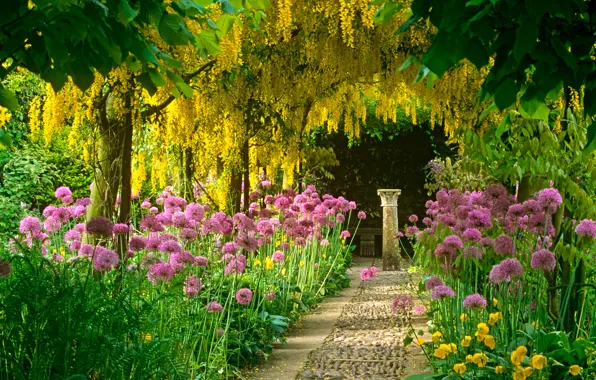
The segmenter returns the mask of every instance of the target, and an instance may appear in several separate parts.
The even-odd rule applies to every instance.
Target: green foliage
[[[457,189],[461,191],[469,191],[480,190],[484,188],[488,182],[488,175],[484,173],[480,164],[471,160],[467,157],[459,157],[453,163],[449,156],[444,159],[438,158],[432,159],[426,167],[427,171],[427,180],[424,186],[428,191],[429,196],[442,188],[453,189]]]
[[[414,0],[411,5],[411,17],[397,32],[404,32],[414,23],[428,20],[437,30],[431,45],[421,59],[421,74],[429,71],[440,76],[466,58],[479,69],[486,67],[491,56],[494,60],[482,88],[481,101],[492,96],[500,110],[512,106],[520,95],[520,104],[528,117],[547,120],[548,112],[545,104],[547,98],[555,99],[562,88],[585,89],[585,112],[590,115],[596,114],[596,78],[594,71],[596,60],[594,52],[596,38],[588,20],[593,12],[591,3],[582,1],[451,0]],[[396,5],[394,0],[377,1],[384,4],[382,11]]]
[[[12,234],[18,230],[19,222],[25,215],[24,209],[20,206],[19,202],[13,199],[0,195],[0,240],[8,239]]]

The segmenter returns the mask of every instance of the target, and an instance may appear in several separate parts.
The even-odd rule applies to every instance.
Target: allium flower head
[[[196,256],[194,259],[194,264],[200,267],[208,267],[209,261],[207,257],[201,256]]]
[[[366,219],[367,216],[365,212],[363,211],[359,211],[357,216],[358,216],[359,219]]]
[[[147,209],[151,208],[151,203],[149,199],[145,199],[141,204],[141,208],[143,209]]]
[[[410,215],[408,220],[409,220],[410,223],[416,223],[418,220],[418,216],[414,214],[413,214],[411,215]]]
[[[491,227],[492,223],[490,209],[485,208],[482,208],[471,211],[468,215],[468,227],[473,228],[483,229]]]
[[[365,268],[366,269],[362,269],[362,270],[360,273],[360,277],[362,281],[366,281],[373,277],[372,276],[369,269]]]
[[[556,266],[556,258],[554,253],[546,249],[540,249],[532,254],[531,261],[531,267],[535,269],[539,269],[545,271],[549,271],[549,272],[554,270]]]
[[[236,293],[236,299],[238,303],[242,305],[246,305],[250,303],[252,301],[253,295],[252,291],[250,289],[246,288],[240,288]]]
[[[169,282],[173,278],[176,273],[175,268],[171,264],[162,262],[157,262],[157,263],[149,265],[148,278],[152,283],[156,283],[162,281]]]
[[[58,199],[62,199],[66,197],[71,197],[72,200],[72,194],[71,190],[67,187],[65,187],[63,186],[56,189],[55,193],[55,197]]]
[[[433,290],[435,287],[445,285],[445,284],[440,278],[436,276],[433,276],[428,279],[427,279],[425,283],[425,287],[427,291]]]
[[[31,216],[28,216],[21,220],[20,225],[19,231],[24,234],[28,234],[26,233],[32,234],[38,232],[42,232],[42,225],[39,219],[35,217]]]
[[[213,301],[209,303],[205,307],[207,311],[211,313],[219,312],[223,311],[223,307],[218,302],[214,301]]]
[[[269,301],[274,301],[276,297],[276,292],[274,291],[267,291],[265,295],[265,298]]]
[[[276,263],[280,263],[284,261],[285,257],[285,255],[280,251],[275,251],[272,255],[272,261]]]
[[[75,230],[70,230],[66,232],[64,238],[65,242],[70,243],[74,241],[78,241],[81,240],[81,233]]]
[[[435,300],[441,300],[448,297],[454,297],[455,295],[453,289],[448,286],[444,285],[441,285],[434,287],[431,292],[431,298]]]
[[[146,248],[147,242],[147,238],[143,236],[140,236],[136,235],[138,236],[133,236],[131,237],[129,242],[129,246],[133,251],[137,252],[142,250]]]
[[[329,246],[330,244],[329,240],[327,239],[323,239],[322,241],[321,239],[320,245],[323,246]]]
[[[477,294],[472,294],[467,296],[463,301],[463,305],[465,309],[471,309],[480,310],[486,308],[487,304],[487,302],[485,298],[481,295],[476,293]]]
[[[509,258],[511,259],[506,259],[501,262],[493,267],[489,275],[490,281],[496,284],[503,282],[509,282],[515,278],[520,278],[523,274],[523,267],[516,258]]]
[[[552,214],[556,212],[558,207],[562,202],[562,198],[558,190],[554,188],[547,188],[539,191],[536,195],[537,201],[543,206],[543,210],[548,213]]]
[[[350,238],[351,235],[349,231],[345,230],[341,232],[340,235],[341,238],[344,239]]]
[[[87,222],[86,227],[86,231],[90,234],[100,235],[106,237],[112,236],[113,230],[113,224],[109,219],[100,216],[96,216]]]
[[[413,311],[414,315],[419,316],[423,315],[425,313],[426,309],[424,305],[416,305]]]
[[[128,224],[120,223],[118,223],[113,225],[113,232],[116,234],[120,235],[125,234],[129,232],[130,228]]]
[[[167,253],[169,254],[182,252],[182,247],[174,240],[169,240],[162,242],[159,246],[159,251],[163,253]]]
[[[410,295],[397,295],[393,301],[392,306],[392,312],[396,314],[406,314],[410,312],[414,306],[414,303]]]
[[[374,266],[372,266],[369,268],[370,274],[371,272],[371,277],[375,277],[378,271],[378,268]]]
[[[462,233],[463,240],[468,241],[478,241],[482,238],[482,234],[481,233],[478,229],[474,228],[468,228]]]
[[[456,235],[449,235],[443,240],[442,244],[448,251],[453,252],[457,250],[458,249],[462,249],[463,247],[463,243],[461,239]]]
[[[588,219],[584,219],[578,223],[575,229],[576,234],[580,236],[583,236],[592,238],[596,238],[596,223],[592,220]]]
[[[419,229],[415,226],[408,226],[406,229],[405,234],[406,236],[411,237],[415,235],[419,232]]]
[[[94,261],[93,266],[98,271],[109,271],[114,268],[119,264],[119,258],[117,254],[113,251],[112,251],[100,246],[98,246],[95,251],[94,257]]]
[[[514,240],[508,235],[503,234],[497,237],[495,241],[494,248],[496,253],[500,255],[515,255],[515,247]]]

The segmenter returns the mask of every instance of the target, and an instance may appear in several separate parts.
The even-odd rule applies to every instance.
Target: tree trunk
[[[243,206],[244,212],[248,212],[250,201],[249,197],[250,195],[250,173],[249,168],[250,164],[249,159],[249,142],[247,138],[242,149],[243,163],[243,174],[244,178],[243,187],[243,193],[244,199]]]
[[[185,172],[184,193],[184,198],[190,201],[194,200],[193,183],[194,174],[193,157],[193,153],[191,148],[185,148]]]
[[[242,174],[240,169],[234,168],[231,175],[230,192],[230,198],[231,202],[230,207],[230,213],[235,213],[240,211],[241,201],[240,203],[242,191]]]

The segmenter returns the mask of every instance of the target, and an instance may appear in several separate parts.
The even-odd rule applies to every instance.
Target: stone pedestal
[[[398,198],[401,193],[401,189],[379,189],[377,193],[381,198],[381,205],[383,209],[383,239],[382,252],[383,270],[396,270],[400,269],[398,240],[396,238],[396,234],[398,231]]]

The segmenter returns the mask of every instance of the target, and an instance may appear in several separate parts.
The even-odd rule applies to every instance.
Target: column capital
[[[396,207],[398,204],[398,198],[401,193],[401,189],[379,189],[378,188],[377,193],[381,198],[381,206],[384,207]]]

